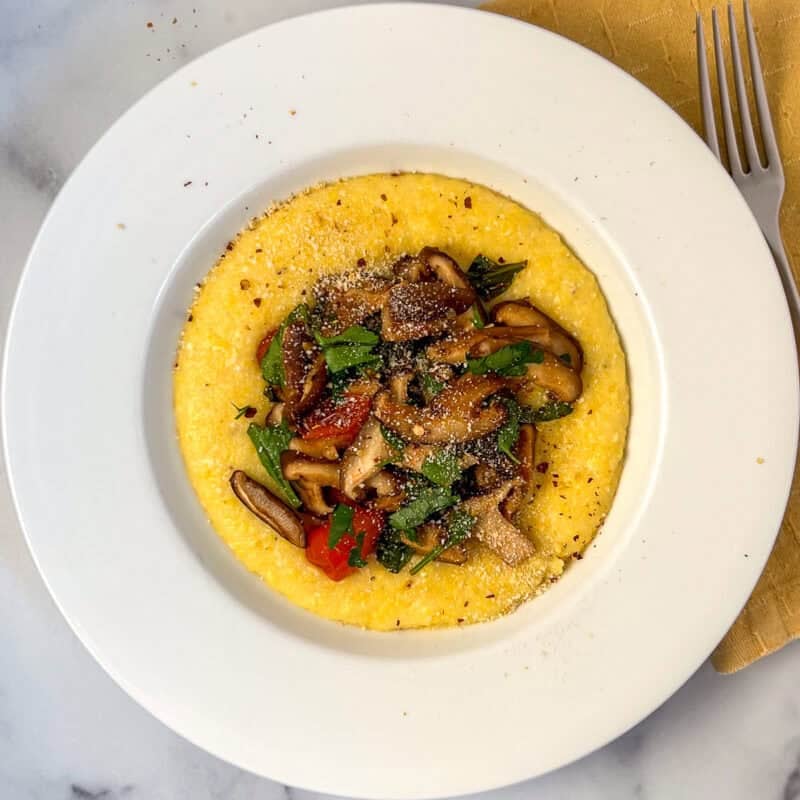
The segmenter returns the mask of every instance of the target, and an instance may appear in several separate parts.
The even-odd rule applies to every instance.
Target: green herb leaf
[[[557,356],[561,361],[571,367],[572,362],[571,353],[564,353]]]
[[[307,304],[300,304],[294,308],[281,324],[277,332],[271,341],[268,349],[261,361],[261,369],[263,378],[268,385],[273,386],[283,387],[285,382],[282,358],[282,346],[285,329],[290,323],[300,319],[307,323],[309,318],[309,310]]]
[[[352,344],[328,346],[323,349],[325,359],[329,371],[334,374],[356,366],[380,366],[381,362],[380,357],[372,352],[374,345]]]
[[[429,403],[431,399],[440,393],[445,388],[445,384],[435,378],[429,372],[419,373],[420,386],[426,403]]]
[[[269,425],[262,427],[253,423],[249,425],[247,433],[254,445],[260,460],[271,480],[277,493],[287,504],[296,509],[301,506],[301,502],[288,480],[284,477],[280,463],[281,454],[288,449],[290,441],[294,435],[284,420],[280,425]]]
[[[375,333],[362,326],[354,325],[349,327],[344,331],[336,336],[328,337],[323,336],[317,332],[314,333],[314,337],[319,345],[324,348],[332,345],[341,344],[365,344],[374,345],[379,342],[380,337]]]
[[[447,535],[443,543],[433,549],[411,568],[410,574],[415,575],[423,568],[441,555],[444,551],[462,542],[468,538],[476,520],[473,516],[462,509],[456,508],[449,514],[447,525]]]
[[[466,274],[473,286],[484,300],[492,299],[508,289],[517,273],[527,265],[527,261],[508,264],[500,264],[485,256],[479,254],[473,261]]]
[[[355,568],[361,568],[367,565],[367,561],[362,557],[361,553],[366,533],[362,532],[356,536],[356,544],[351,549],[348,558],[348,566]]]
[[[518,464],[519,460],[514,453],[513,450],[518,440],[522,415],[522,410],[520,404],[514,399],[505,397],[503,401],[506,406],[508,413],[506,421],[501,427],[498,432],[497,441],[499,450],[505,454],[513,463]]]
[[[328,549],[334,549],[345,534],[352,531],[352,523],[354,512],[353,508],[344,504],[338,504],[334,510],[331,520],[331,524],[329,532],[328,545]]]
[[[382,424],[380,426],[381,433],[384,439],[390,447],[392,451],[392,461],[397,460],[402,457],[403,452],[405,448],[405,442],[400,436],[390,429]]]
[[[569,403],[561,401],[553,401],[542,406],[534,411],[533,420],[536,422],[546,422],[556,420],[573,413],[573,406]]]
[[[530,363],[541,364],[544,359],[543,351],[534,347],[529,340],[506,345],[495,352],[484,357],[467,359],[467,368],[470,373],[481,375],[491,372],[506,376],[520,376],[526,373],[526,365]]]
[[[441,449],[434,452],[424,460],[421,469],[422,474],[434,484],[447,489],[460,477],[461,473],[458,456],[450,450]]]
[[[417,527],[432,515],[437,512],[456,504],[459,498],[450,493],[448,489],[437,486],[422,488],[413,500],[389,516],[389,525],[396,530],[405,530]]]
[[[472,320],[473,324],[476,329],[485,329],[485,324],[482,317],[479,305],[477,303],[472,306]]]
[[[412,557],[412,550],[400,540],[402,532],[387,526],[380,535],[376,547],[376,557],[379,563],[392,573],[399,573]]]
[[[240,407],[233,403],[232,404],[235,409],[236,409],[237,413],[233,419],[238,420],[244,416],[246,416],[249,418],[253,417],[258,412],[253,406],[247,405]]]

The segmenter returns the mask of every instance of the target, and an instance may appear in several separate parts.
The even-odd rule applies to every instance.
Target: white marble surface
[[[0,29],[0,237],[3,253],[0,271],[0,320],[4,329],[18,275],[37,228],[59,188],[85,152],[124,109],[175,68],[220,43],[267,22],[315,8],[344,4],[333,0],[80,0],[5,0]],[[247,774],[210,756],[173,734],[128,698],[94,663],[56,611],[27,553],[4,481],[0,487],[0,792],[1,800],[93,798],[143,800],[268,800],[312,795]],[[547,777],[485,795],[496,800],[634,800],[726,799],[731,800],[800,800],[800,645],[791,646],[736,676],[720,677],[706,664],[670,701],[627,735],[590,756]],[[57,420],[57,392],[52,401]]]

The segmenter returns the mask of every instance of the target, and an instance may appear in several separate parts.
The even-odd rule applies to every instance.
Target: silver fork
[[[731,56],[741,131],[747,164],[743,164],[735,133],[734,115],[731,106],[717,11],[712,9],[713,39],[719,89],[719,99],[729,163],[729,171],[756,219],[770,247],[784,287],[797,340],[800,344],[800,297],[781,237],[779,222],[779,212],[785,189],[785,179],[769,108],[748,1],[744,0],[744,17],[757,115],[767,163],[762,163],[758,150],[748,100],[733,6],[729,2],[727,9],[731,48]],[[701,107],[706,143],[723,164],[717,135],[702,19],[699,13],[696,20],[697,54]]]

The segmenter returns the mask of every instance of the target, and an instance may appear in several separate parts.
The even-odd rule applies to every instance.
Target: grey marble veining
[[[130,104],[177,67],[217,45],[267,22],[313,9],[344,4],[335,0],[140,0],[38,0],[34,3],[11,0],[4,5],[0,35],[0,319],[3,331],[22,263],[53,197],[87,149]],[[0,487],[0,800],[309,800],[319,796],[261,779],[215,759],[166,729],[134,703],[100,670],[62,621],[26,551],[4,479]],[[588,757],[551,775],[482,796],[503,800],[800,800],[800,646],[794,645],[735,676],[722,678],[706,665],[663,707],[620,739]]]

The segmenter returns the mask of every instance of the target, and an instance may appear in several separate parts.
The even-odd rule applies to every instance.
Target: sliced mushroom
[[[419,253],[417,258],[428,267],[430,271],[434,273],[438,280],[452,287],[467,290],[473,294],[473,303],[477,297],[469,280],[454,259],[445,253],[432,247],[425,247]]]
[[[374,378],[362,377],[350,383],[347,387],[347,394],[357,394],[372,397],[380,390],[381,386],[380,382]]]
[[[373,409],[376,417],[405,440],[419,444],[434,444],[464,442],[479,438],[496,429],[505,421],[507,414],[505,406],[498,403],[483,406],[484,400],[508,385],[505,379],[492,375],[478,376],[466,373],[460,377],[435,397],[427,407],[421,408],[394,402],[386,391],[377,395]]]
[[[278,534],[291,543],[304,549],[306,543],[305,531],[297,514],[283,502],[277,498],[263,485],[252,479],[240,470],[235,470],[230,477],[230,485],[237,498],[256,516],[275,530]]]
[[[342,460],[341,473],[341,490],[349,497],[356,499],[360,494],[360,490],[365,482],[379,473],[392,456],[391,448],[384,438],[377,419],[371,417],[361,429],[355,440],[345,452]]]
[[[391,287],[382,310],[382,337],[387,341],[408,341],[441,333],[453,324],[455,317],[471,306],[473,293],[469,290],[456,288],[437,282],[410,283],[403,281]]]
[[[334,461],[338,460],[339,456],[338,450],[345,447],[349,440],[346,436],[333,436],[312,440],[305,440],[299,437],[292,438],[289,444],[289,449],[295,452],[301,453],[315,459],[321,459],[330,461]]]
[[[534,455],[536,436],[536,428],[531,424],[524,424],[520,426],[518,439],[515,450],[515,454],[519,462],[518,469],[519,480],[512,488],[502,506],[502,513],[511,521],[524,503],[528,501],[533,492],[534,474]]]
[[[388,470],[383,469],[363,482],[365,486],[375,491],[378,497],[386,497],[395,495],[400,492],[400,481]]]
[[[476,487],[482,491],[486,491],[498,485],[503,480],[495,466],[487,462],[481,462],[476,465],[474,472],[474,479]]]
[[[455,337],[447,338],[429,345],[426,349],[426,356],[433,361],[451,364],[461,364],[465,362],[471,348],[477,343],[486,339],[485,335],[481,330],[473,329]]]
[[[327,370],[324,358],[318,351],[302,320],[295,320],[287,325],[283,335],[282,346],[282,361],[284,376],[283,398],[285,402],[284,412],[291,423],[316,403],[324,390],[327,379]]]
[[[582,366],[582,351],[575,341],[560,329],[537,324],[526,326],[509,326],[497,325],[486,328],[485,332],[488,336],[501,338],[510,337],[526,340],[553,353],[564,363],[575,371],[580,373]]]
[[[408,398],[408,387],[411,380],[414,376],[412,372],[404,371],[391,376],[389,380],[389,390],[392,398],[395,402],[402,403],[406,403]]]
[[[429,278],[429,271],[426,265],[417,257],[409,255],[404,255],[392,265],[392,271],[395,275],[403,280],[413,283]]]
[[[279,424],[283,421],[284,417],[285,403],[281,402],[277,402],[271,407],[266,418],[266,423],[275,425]]]
[[[561,401],[571,403],[578,399],[582,393],[582,381],[580,375],[566,365],[551,353],[545,351],[542,363],[532,363],[527,365],[526,379],[540,386],[550,392]]]
[[[398,466],[411,471],[420,472],[425,461],[436,452],[438,448],[433,445],[419,444],[414,444],[408,443],[403,449],[401,460],[399,461]],[[459,466],[463,471],[478,463],[478,459],[471,453],[464,453],[459,456]]]
[[[442,544],[445,532],[441,526],[434,523],[427,523],[416,529],[416,538],[412,539],[406,535],[400,535],[400,540],[415,552],[421,555],[426,555]],[[443,551],[435,560],[458,565],[464,564],[468,559],[468,553],[466,547],[462,542]]]
[[[564,402],[573,402],[582,394],[582,381],[579,374],[551,352],[541,349],[542,359],[541,363],[529,363],[526,367],[525,380],[535,383],[551,393]],[[474,339],[467,355],[474,358],[484,357],[505,347],[526,340],[513,338],[503,338],[482,337]]]
[[[332,512],[333,508],[326,500],[323,491],[324,487],[338,488],[340,480],[339,466],[337,462],[316,459],[290,450],[284,452],[281,456],[281,466],[284,476],[295,484],[298,493],[306,509],[316,515],[323,516]]]
[[[406,495],[403,491],[396,494],[383,497],[378,497],[372,501],[372,506],[377,509],[388,512],[393,512],[398,510],[403,505],[406,500]]]
[[[388,284],[373,285],[332,292],[328,299],[328,303],[331,307],[338,324],[334,330],[325,330],[326,335],[333,332],[338,333],[349,327],[360,323],[383,308],[388,292]]]
[[[502,515],[500,508],[514,485],[514,481],[508,481],[491,492],[468,499],[463,504],[463,508],[476,519],[472,532],[473,537],[494,551],[509,565],[516,566],[535,554],[535,548],[531,540]]]
[[[544,327],[550,332],[549,343],[537,342],[558,356],[569,355],[569,365],[577,372],[581,372],[583,359],[579,343],[564,330],[558,323],[538,309],[531,305],[527,300],[501,302],[492,309],[492,319],[499,326],[507,326],[516,328],[533,327]],[[527,339],[527,335],[518,333],[514,335],[521,335]]]

